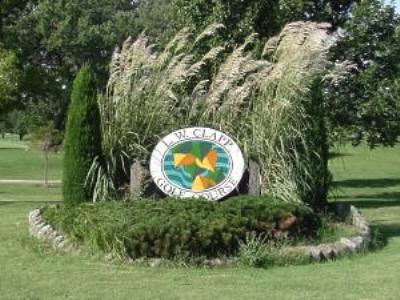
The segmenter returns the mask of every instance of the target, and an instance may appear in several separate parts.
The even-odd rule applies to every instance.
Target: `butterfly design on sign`
[[[170,174],[170,178],[183,187],[197,191],[203,191],[215,186],[225,179],[229,166],[226,152],[219,146],[209,142],[203,141],[191,141],[179,145],[172,149],[173,166],[168,173]],[[178,170],[181,174],[177,174]]]

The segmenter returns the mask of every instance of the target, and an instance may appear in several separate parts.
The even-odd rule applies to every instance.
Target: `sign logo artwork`
[[[243,156],[241,151],[237,144],[227,135],[219,131],[210,128],[194,127],[176,131],[170,134],[161,140],[152,153],[150,164],[150,169],[153,179],[159,188],[166,194],[173,197],[186,198],[205,198],[209,200],[219,200],[230,194],[238,185],[243,175],[245,166]]]

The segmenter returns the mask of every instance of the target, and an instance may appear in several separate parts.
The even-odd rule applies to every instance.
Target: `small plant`
[[[56,153],[61,146],[62,142],[62,136],[61,132],[54,128],[53,124],[51,123],[46,126],[43,126],[35,129],[32,133],[30,139],[32,147],[36,148],[43,153],[44,161],[44,186],[48,189],[48,179],[49,157],[50,153]]]
[[[290,241],[284,240],[272,240],[262,236],[258,236],[253,233],[249,233],[246,237],[245,241],[240,242],[238,257],[238,265],[241,266],[263,268],[267,268],[275,266],[297,265],[309,263],[310,259],[302,253],[291,250],[287,247],[291,245]]]
[[[382,234],[378,228],[374,228],[371,233],[371,238],[368,247],[370,250],[375,251],[379,250],[386,246],[388,242],[384,235]]]
[[[249,233],[246,237],[245,241],[240,242],[239,247],[238,261],[239,265],[254,267],[265,267],[273,265],[274,262],[277,255],[279,255],[279,249],[275,242],[268,241],[265,236],[258,236],[253,233]]]

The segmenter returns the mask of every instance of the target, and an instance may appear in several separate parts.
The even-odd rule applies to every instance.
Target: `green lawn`
[[[6,189],[0,185],[0,299],[177,299],[348,299],[399,299],[400,287],[400,147],[393,149],[381,149],[371,152],[364,148],[348,148],[342,151],[343,155],[331,162],[337,183],[333,193],[338,201],[349,201],[358,206],[375,227],[380,229],[388,242],[386,247],[377,252],[323,264],[275,268],[267,270],[230,268],[226,269],[186,268],[153,268],[118,265],[74,255],[48,254],[34,243],[27,239],[27,215],[30,210],[46,202],[59,199],[59,193],[57,189],[47,192],[43,189],[34,187],[23,189],[11,186]],[[5,169],[4,160],[0,158],[0,168]],[[15,171],[15,176],[22,175]]]
[[[4,139],[0,138],[0,179],[22,179],[43,180],[44,174],[44,160],[43,155],[40,151],[31,149],[28,142],[21,142],[13,138],[8,138]],[[62,154],[50,154],[49,165],[49,179],[57,180],[61,178],[61,170]]]

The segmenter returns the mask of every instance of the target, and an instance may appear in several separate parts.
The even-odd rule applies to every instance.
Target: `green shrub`
[[[74,82],[71,99],[66,130],[64,163],[63,170],[63,196],[65,204],[69,205],[75,205],[87,200],[90,198],[90,191],[86,188],[85,183],[87,175],[92,163],[93,159],[101,153],[100,117],[97,102],[97,84],[95,76],[89,65],[85,65],[80,71]]]
[[[237,197],[223,202],[215,203],[199,200],[190,199],[186,200],[168,199],[159,201],[153,200],[139,200],[128,203],[108,202],[97,204],[84,204],[69,209],[64,206],[56,208],[46,208],[44,214],[47,221],[58,229],[63,231],[74,241],[87,246],[90,250],[116,254],[122,257],[161,257],[169,259],[179,257],[189,258],[196,257],[211,257],[236,255],[241,241],[244,241],[249,233],[265,237],[266,240],[277,240],[285,237],[295,239],[301,236],[309,236],[314,234],[319,225],[319,221],[310,211],[301,204],[287,203],[266,197],[259,198],[245,197]],[[296,222],[288,228],[282,228],[282,222],[291,216],[296,216]]]

